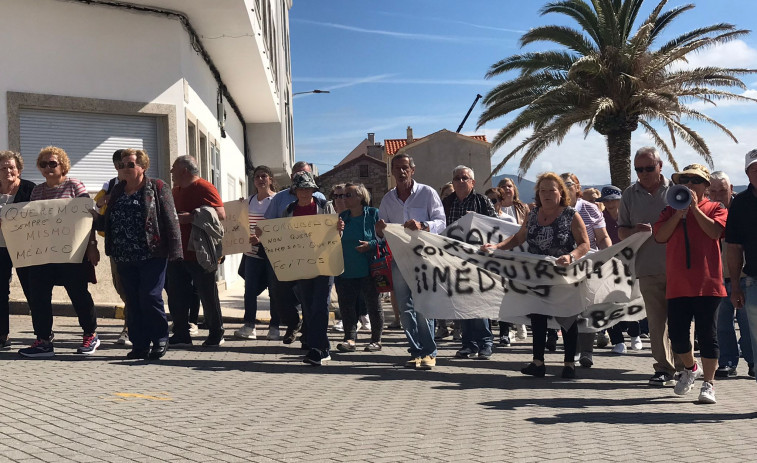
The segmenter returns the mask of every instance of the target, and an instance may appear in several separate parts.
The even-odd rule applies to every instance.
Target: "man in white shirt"
[[[376,226],[376,234],[381,240],[387,223],[401,224],[409,230],[420,230],[438,234],[446,227],[446,219],[441,201],[435,190],[429,186],[417,183],[413,179],[415,165],[412,158],[405,154],[398,154],[391,159],[391,171],[396,181],[397,186],[386,194],[382,200],[379,212],[380,219]],[[410,345],[408,350],[412,357],[404,366],[424,370],[430,370],[435,366],[437,353],[434,338],[434,321],[415,311],[412,295],[408,284],[404,279],[395,262],[392,262],[393,287],[401,315],[402,324]]]

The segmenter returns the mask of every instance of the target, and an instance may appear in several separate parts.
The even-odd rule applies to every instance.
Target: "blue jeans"
[[[467,319],[461,320],[462,338],[462,347],[465,348],[467,347],[476,352],[486,347],[492,348],[493,342],[493,336],[490,326],[489,319]]]
[[[243,323],[254,325],[257,315],[257,298],[265,288],[272,288],[273,270],[268,260],[264,258],[248,257],[244,257],[245,263],[244,272],[245,276],[244,313]],[[273,304],[271,304],[270,317],[269,327],[278,327],[280,323],[279,316]]]
[[[745,277],[745,288],[744,292],[745,296],[745,302],[743,310],[746,311],[750,329],[750,333],[757,333],[757,278],[751,277]],[[752,336],[751,339],[752,352],[757,351],[757,336]]]
[[[126,303],[129,308],[126,314],[129,337],[135,350],[140,350],[149,348],[151,342],[156,345],[161,341],[166,341],[169,336],[168,326],[162,294],[165,279],[167,264],[167,258],[153,258],[138,262],[116,263],[126,299]]]
[[[392,262],[392,271],[393,287],[398,307],[400,312],[402,325],[409,343],[408,351],[413,358],[429,356],[434,357],[437,355],[436,344],[434,340],[434,319],[428,319],[422,314],[416,311],[414,307],[411,291],[407,283],[404,279],[395,262]]]
[[[731,301],[731,289],[732,281],[727,281],[725,285],[728,295],[721,300],[718,310],[717,327],[718,342],[720,347],[719,366],[723,367],[727,366],[736,367],[739,361],[739,346],[747,363],[753,363],[753,352],[751,340],[749,324],[747,318],[747,314],[745,310],[736,310]],[[740,331],[740,340],[737,342],[734,326],[734,312]],[[743,292],[745,290],[746,278],[741,278],[740,283]]]

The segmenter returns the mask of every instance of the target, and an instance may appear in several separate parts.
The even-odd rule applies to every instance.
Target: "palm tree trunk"
[[[631,184],[631,131],[625,130],[610,131],[606,136],[611,179],[612,184],[623,190]]]

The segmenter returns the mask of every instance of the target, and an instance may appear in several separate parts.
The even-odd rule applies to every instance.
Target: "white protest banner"
[[[246,200],[229,201],[224,203],[224,207],[226,218],[222,221],[224,232],[222,243],[223,255],[230,255],[251,251],[251,245],[249,242],[250,232],[249,228],[248,205]]]
[[[89,211],[94,205],[92,198],[74,198],[72,199],[58,199],[6,204],[0,213],[2,224],[2,230],[14,267],[18,268],[49,263],[79,263],[83,260],[91,230],[93,219]]]
[[[489,318],[519,323],[528,322],[527,314],[538,313],[558,317],[584,316],[591,322],[583,330],[593,331],[611,326],[619,321],[639,319],[644,317],[643,305],[633,271],[633,260],[639,247],[649,237],[650,233],[638,233],[624,241],[604,250],[591,253],[567,267],[555,266],[554,258],[513,251],[497,251],[491,254],[478,252],[481,239],[497,243],[516,230],[499,220],[468,213],[444,232],[477,243],[472,245],[448,237],[422,232],[412,232],[397,225],[389,225],[385,234],[400,271],[412,290],[416,309],[430,318],[451,319]],[[475,233],[467,227],[475,223],[479,227]]]
[[[259,221],[257,226],[264,232],[260,238],[277,278],[281,281],[290,281],[313,278],[317,276],[338,276],[344,271],[344,265],[340,235],[337,230],[338,214],[321,214]]]

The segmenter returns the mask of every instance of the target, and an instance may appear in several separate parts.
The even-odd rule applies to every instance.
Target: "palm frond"
[[[564,46],[581,54],[588,54],[596,50],[594,45],[578,30],[562,26],[542,26],[533,29],[525,33],[520,39],[520,46],[522,47],[531,43],[543,41],[556,43]]]
[[[673,156],[672,152],[665,142],[659,134],[646,120],[640,119],[639,124],[644,128],[645,132],[651,136],[654,141],[655,145],[661,148],[661,150],[665,153],[668,160],[676,171],[680,170],[679,169],[677,163]]]

